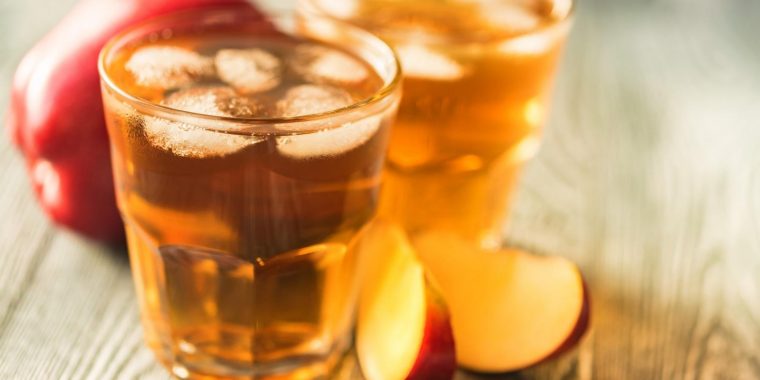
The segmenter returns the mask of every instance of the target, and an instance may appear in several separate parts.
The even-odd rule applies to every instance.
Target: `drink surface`
[[[549,89],[567,29],[571,1],[506,0],[478,1],[456,0],[423,0],[419,1],[367,0],[340,2],[325,0],[313,0],[305,2],[319,11],[352,22],[377,33],[397,50],[404,72],[404,94],[397,119],[391,134],[386,183],[380,213],[403,225],[411,236],[432,229],[446,231],[488,246],[498,246],[509,200],[519,168],[537,150],[547,105]]]
[[[235,127],[236,124],[186,114],[176,117],[134,107],[119,94],[104,85],[104,97],[111,140],[119,206],[125,220],[133,272],[138,291],[148,343],[162,361],[180,378],[193,374],[265,379],[296,368],[313,375],[310,365],[325,366],[347,347],[355,296],[357,258],[352,247],[357,233],[375,213],[391,110],[341,121],[329,118],[308,124],[272,123],[264,127]],[[317,41],[302,39],[276,32],[249,34],[232,29],[214,33],[190,34],[166,30],[122,47],[105,68],[115,86],[132,96],[173,109],[225,118],[287,118],[333,111],[371,97],[384,83],[371,65],[350,52]]]

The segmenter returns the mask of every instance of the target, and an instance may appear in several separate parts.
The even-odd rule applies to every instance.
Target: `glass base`
[[[349,343],[341,344],[326,355],[306,354],[294,355],[266,361],[247,363],[230,359],[222,355],[201,355],[189,353],[172,354],[153,349],[154,353],[160,361],[176,379],[205,380],[219,379],[242,380],[263,379],[267,380],[302,379],[327,379],[335,372],[339,364],[349,351]],[[187,345],[184,349],[192,351]]]

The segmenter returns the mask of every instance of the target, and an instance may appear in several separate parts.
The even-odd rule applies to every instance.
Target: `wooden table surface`
[[[586,274],[593,298],[593,329],[579,349],[564,358],[519,374],[491,378],[592,379],[760,379],[760,0],[581,0],[556,91],[553,113],[541,154],[529,165],[521,184],[507,238],[509,242],[541,252],[566,256],[578,262]],[[113,251],[51,226],[35,203],[20,157],[4,135],[0,144],[0,379],[165,379],[169,377],[143,345],[128,262],[123,251]],[[68,10],[75,0],[0,0],[0,113],[5,111],[12,72],[23,52]],[[459,374],[458,379],[476,379],[473,375]]]

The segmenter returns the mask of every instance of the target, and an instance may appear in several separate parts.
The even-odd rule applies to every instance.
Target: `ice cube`
[[[573,2],[572,0],[554,0],[552,4],[551,16],[557,20],[561,20],[565,19],[569,15],[572,10],[572,6]]]
[[[359,7],[358,0],[321,0],[313,2],[318,10],[321,8],[325,13],[340,18],[349,18],[355,15]],[[305,2],[308,6],[310,2]]]
[[[322,46],[309,44],[298,46],[295,51],[295,56],[292,62],[293,69],[309,81],[316,83],[342,83],[355,84],[360,82],[366,80],[369,74],[367,69],[360,61],[346,53],[333,49]]]
[[[238,95],[234,89],[224,86],[211,86],[209,87],[200,87],[192,88],[176,92],[164,99],[163,104],[180,110],[214,116],[227,116],[242,117],[253,116],[259,107],[254,101],[249,98]]]
[[[535,29],[540,25],[541,19],[537,13],[529,8],[532,4],[521,4],[499,0],[493,0],[489,1],[484,1],[480,3],[480,12],[484,20],[489,23],[498,28],[507,30],[511,33],[523,33]]]
[[[504,54],[520,56],[535,55],[539,55],[544,54],[558,45],[562,39],[568,33],[569,24],[565,23],[561,23],[544,29],[538,32],[531,33],[508,39],[498,45],[498,51]]]
[[[404,75],[408,77],[444,81],[453,81],[462,78],[466,73],[465,68],[454,60],[440,53],[430,49],[422,45],[412,44],[397,46],[397,52],[402,65]]]
[[[256,93],[266,91],[278,86],[281,80],[281,62],[276,56],[264,50],[256,48],[249,49],[223,49],[217,52],[215,59],[215,64],[218,76],[223,81],[229,84],[239,91],[245,93]]]
[[[168,89],[181,87],[189,84],[201,77],[213,75],[214,68],[212,59],[187,49],[171,46],[149,46],[141,48],[134,52],[125,65],[126,70],[134,76],[138,85]]]
[[[381,116],[375,115],[334,128],[300,135],[277,137],[277,149],[284,156],[296,159],[305,159],[334,156],[350,151],[366,142],[374,135],[381,125]]]
[[[249,136],[245,136],[209,130],[189,123],[171,120],[159,117],[146,117],[144,124],[145,133],[152,144],[157,147],[183,157],[193,157],[200,158],[222,156],[235,152],[262,139]],[[179,91],[166,98],[161,104],[181,110],[215,116],[252,116],[257,108],[250,100],[240,97],[233,89],[226,87],[199,87]]]
[[[324,85],[307,85],[296,86],[288,90],[283,98],[277,102],[276,106],[280,116],[287,117],[301,116],[326,112],[344,107],[350,104],[352,99],[349,93],[341,89]]]

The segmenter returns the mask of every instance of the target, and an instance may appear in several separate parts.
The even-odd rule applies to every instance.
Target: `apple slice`
[[[449,307],[457,350],[457,362],[465,368],[482,372],[507,372],[525,368],[557,355],[573,347],[581,338],[587,327],[589,319],[589,301],[583,278],[578,268],[571,262],[562,258],[537,256],[515,250],[485,251],[454,235],[441,232],[428,232],[417,237],[414,242],[419,257],[439,287]]]
[[[446,306],[426,279],[425,272],[400,227],[384,222],[376,222],[368,230],[362,240],[360,248],[365,272],[365,280],[359,303],[356,343],[359,362],[366,377],[370,380],[435,379],[452,379],[456,366],[456,358],[452,331]]]

